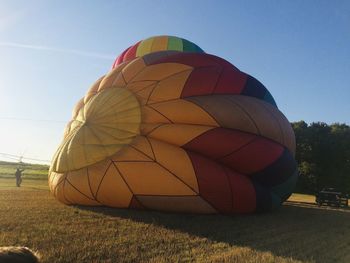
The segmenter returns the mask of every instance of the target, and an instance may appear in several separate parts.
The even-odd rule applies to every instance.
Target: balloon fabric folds
[[[110,72],[95,82],[74,108],[72,119],[67,125],[62,143],[54,155],[49,174],[50,190],[58,200],[64,203],[96,206],[100,205],[121,208],[153,209],[163,211],[197,213],[250,213],[273,210],[278,207],[292,194],[298,175],[295,159],[295,137],[290,124],[284,115],[279,111],[271,94],[258,80],[238,69],[224,59],[205,53],[196,45],[189,41],[176,37],[160,36],[141,41],[127,49],[116,59]]]

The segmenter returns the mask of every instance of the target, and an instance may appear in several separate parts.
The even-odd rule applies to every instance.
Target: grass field
[[[0,177],[0,246],[15,245],[27,246],[38,251],[42,256],[43,262],[258,262],[350,262],[350,210],[319,207],[312,204],[315,199],[311,196],[294,194],[280,210],[270,213],[245,216],[200,215],[172,214],[144,211],[118,209],[65,206],[55,201],[49,193],[46,180],[42,173],[42,166],[37,173],[34,168],[28,177],[24,176],[22,187],[14,187],[16,180],[7,175]]]

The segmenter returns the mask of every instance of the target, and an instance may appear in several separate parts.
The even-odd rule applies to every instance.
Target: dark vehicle
[[[348,207],[348,195],[344,194],[341,192],[333,188],[323,188],[316,196],[316,203],[320,206],[324,204],[331,206],[344,207]]]

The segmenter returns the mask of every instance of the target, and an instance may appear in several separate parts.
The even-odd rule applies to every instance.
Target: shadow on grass
[[[118,209],[103,207],[80,207],[78,208],[104,214],[109,216],[133,220],[134,221],[159,226],[171,230],[183,232],[200,237],[204,237],[214,242],[222,242],[232,246],[247,247],[259,251],[270,252],[276,256],[289,257],[299,260],[310,260],[318,262],[345,262],[344,257],[348,256],[348,250],[350,243],[350,210],[342,210],[318,208],[317,206],[300,206],[296,203],[290,202],[282,206],[280,210],[269,213],[252,215],[235,215],[231,216],[219,215],[205,215],[175,214],[150,211]]]

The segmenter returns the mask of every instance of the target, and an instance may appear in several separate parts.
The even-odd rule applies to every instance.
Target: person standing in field
[[[17,168],[16,173],[15,171],[16,183],[17,187],[20,187],[22,180],[22,173],[24,170],[25,169],[21,169]]]

